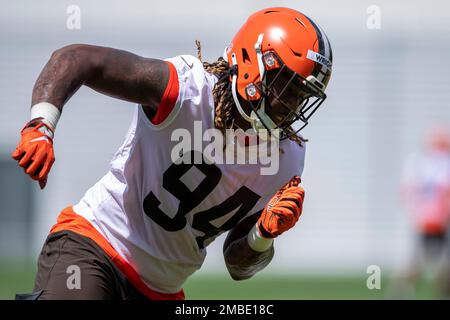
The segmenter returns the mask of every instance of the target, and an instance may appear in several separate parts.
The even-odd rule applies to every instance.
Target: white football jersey
[[[137,105],[132,122],[124,142],[111,160],[109,172],[88,191],[73,210],[86,219],[109,241],[112,246],[137,272],[148,288],[164,293],[178,292],[187,278],[201,266],[206,256],[207,246],[220,234],[232,228],[244,218],[261,211],[275,192],[295,175],[301,175],[304,164],[305,149],[290,140],[282,140],[278,174],[274,175],[261,175],[261,164],[174,164],[171,151],[180,142],[170,140],[175,129],[183,129],[194,134],[194,121],[201,125],[203,131],[214,127],[214,105],[212,90],[217,78],[205,71],[200,61],[192,56],[184,55],[165,60],[175,66],[179,90],[175,106],[164,121],[156,125],[149,121],[141,106]]]

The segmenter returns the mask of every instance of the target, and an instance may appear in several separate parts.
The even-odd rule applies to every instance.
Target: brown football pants
[[[61,231],[50,234],[46,239],[38,260],[38,270],[36,275],[33,293],[15,295],[17,300],[134,300],[144,300],[148,299],[134,287],[130,283],[102,249],[92,240],[71,231]]]

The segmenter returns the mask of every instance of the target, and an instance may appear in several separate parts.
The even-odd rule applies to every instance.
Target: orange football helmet
[[[328,38],[319,26],[303,14],[293,9],[277,7],[262,10],[251,15],[235,36],[229,45],[225,49],[224,58],[230,65],[233,98],[239,112],[244,119],[251,123],[254,130],[266,129],[270,131],[279,128],[281,132],[281,139],[288,138],[284,130],[299,120],[303,123],[295,134],[307,125],[310,118],[326,98],[325,91],[331,75],[332,67],[332,51]],[[285,110],[274,110],[285,116],[282,120],[276,122],[271,115],[273,111],[268,96],[272,101],[277,100],[277,107]],[[292,99],[286,98],[287,92],[292,95],[293,87],[298,95],[292,104]],[[243,99],[249,103],[251,110],[244,110],[239,99]]]

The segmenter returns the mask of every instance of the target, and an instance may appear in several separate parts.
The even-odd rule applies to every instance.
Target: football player
[[[415,238],[412,256],[403,275],[393,281],[393,289],[398,290],[400,294],[415,294],[420,280],[422,276],[429,276],[433,291],[437,298],[450,298],[450,263],[448,235],[450,224],[450,133],[447,127],[436,124],[430,128],[425,140],[425,147],[419,152],[410,155],[405,165],[401,185],[402,196],[412,224]]]
[[[199,48],[199,58],[183,55],[164,60],[144,58],[122,50],[81,44],[67,46],[55,51],[37,79],[32,96],[31,119],[22,129],[20,141],[12,156],[31,178],[44,188],[54,160],[53,141],[58,120],[66,102],[84,85],[104,94],[137,104],[132,122],[124,142],[111,160],[110,169],[83,197],[77,204],[63,209],[46,240],[39,258],[34,290],[31,294],[17,295],[18,299],[184,299],[183,284],[190,275],[200,268],[205,258],[207,246],[222,233],[229,231],[223,247],[224,258],[231,277],[237,281],[249,278],[269,264],[274,255],[274,239],[293,227],[302,213],[304,190],[299,184],[304,165],[305,141],[298,133],[326,98],[325,89],[331,76],[332,52],[327,36],[317,24],[300,12],[286,8],[267,8],[251,15],[226,48],[223,56],[213,63],[202,62]],[[280,140],[279,170],[276,175],[260,175],[261,164],[221,164],[202,161],[198,163],[174,162],[171,156],[176,142],[170,138],[175,129],[194,132],[194,122],[201,122],[203,130],[214,128],[224,133],[228,129],[251,129],[259,135],[266,129]],[[68,279],[72,271],[79,269],[80,280]]]

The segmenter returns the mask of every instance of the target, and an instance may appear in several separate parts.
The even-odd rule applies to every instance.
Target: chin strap
[[[237,74],[236,70],[233,74],[232,79],[232,95],[237,108],[241,116],[247,121],[251,123],[253,123],[253,118],[252,118],[245,113],[239,101],[236,90],[237,84]],[[231,57],[232,59],[232,66],[233,68],[237,68],[237,62],[235,53],[232,53]]]

